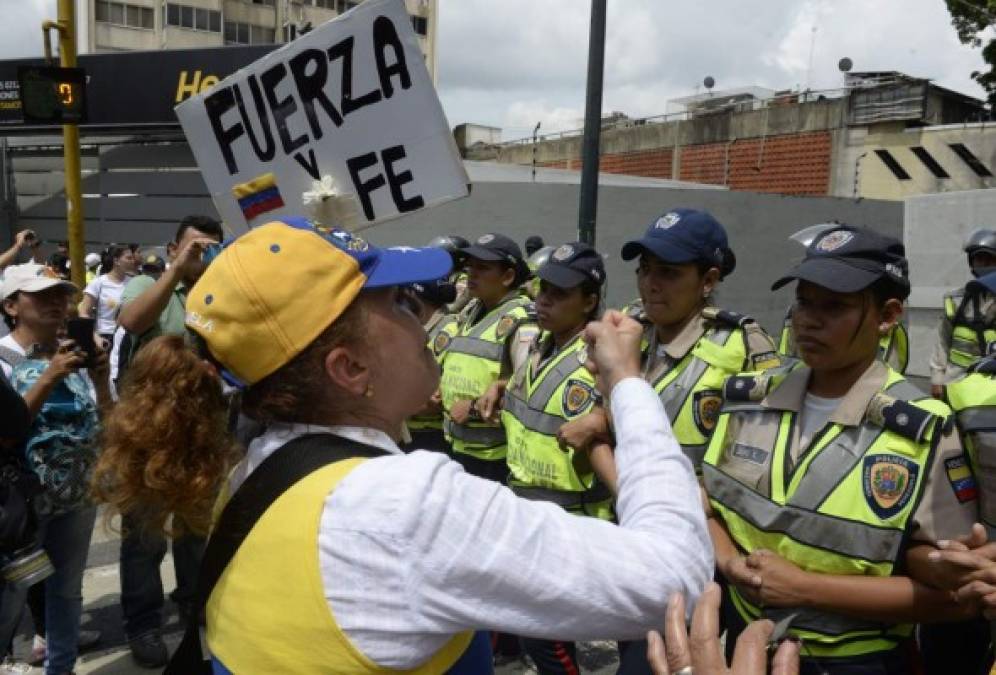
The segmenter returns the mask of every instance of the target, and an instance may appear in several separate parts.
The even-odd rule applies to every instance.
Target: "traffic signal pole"
[[[85,286],[84,241],[84,225],[82,203],[79,131],[77,124],[63,124],[65,187],[67,210],[68,244],[71,264],[70,271],[72,281],[81,291]],[[77,46],[75,12],[75,0],[58,0],[57,12],[58,17],[56,22],[46,21],[42,24],[46,58],[51,62],[51,50],[49,38],[49,30],[54,29],[58,32],[60,63],[61,67],[77,67]]]

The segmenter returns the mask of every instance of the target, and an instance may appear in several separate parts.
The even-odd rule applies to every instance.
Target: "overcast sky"
[[[838,87],[842,80],[836,66],[841,56],[851,57],[855,70],[897,70],[934,80],[939,84],[972,95],[983,95],[969,74],[984,67],[979,51],[959,44],[943,0],[609,0],[603,109],[638,117],[666,113],[668,99],[694,94],[707,74],[716,80],[716,89],[756,85],[777,89]],[[544,132],[578,128],[583,116],[590,3],[586,0],[439,0],[438,85],[451,126],[468,121],[503,127],[506,138],[526,136],[538,120]],[[55,15],[55,0],[0,0],[0,59],[41,53],[40,19]]]

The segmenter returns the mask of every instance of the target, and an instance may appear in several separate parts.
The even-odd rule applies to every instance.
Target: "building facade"
[[[600,169],[607,172],[722,185],[734,190],[800,195],[898,200],[915,195],[996,187],[996,125],[981,101],[898,72],[850,74],[845,88],[826,92],[771,92],[757,88],[704,94],[677,100],[684,110],[657,118],[603,120]],[[482,159],[559,168],[580,169],[582,133],[568,132],[531,139],[495,144],[480,143],[461,148],[467,158]]]
[[[179,0],[79,0],[80,53],[216,47],[235,44],[242,45],[271,44],[289,41],[305,30],[315,27],[358,5],[363,0]],[[404,0],[434,83],[436,78],[436,45],[438,0]]]

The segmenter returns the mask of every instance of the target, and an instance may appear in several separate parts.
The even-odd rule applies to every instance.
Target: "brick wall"
[[[829,194],[832,140],[830,132],[813,132],[739,141],[686,146],[680,149],[680,180],[729,186],[733,190],[820,196]],[[666,147],[651,150],[606,154],[599,159],[602,172],[671,179],[674,148]],[[543,167],[580,170],[581,166],[579,157],[537,163]]]
[[[680,179],[697,182],[728,185],[734,190],[817,196],[829,194],[832,140],[830,132],[815,132],[713,144],[691,146],[681,149]]]

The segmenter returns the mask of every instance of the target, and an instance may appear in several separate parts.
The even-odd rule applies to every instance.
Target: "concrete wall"
[[[981,227],[996,228],[996,189],[918,196],[904,200],[904,241],[909,259],[914,288],[908,303],[908,310],[912,350],[909,371],[920,376],[929,374],[928,361],[936,340],[936,328],[940,318],[943,294],[964,285],[970,278],[966,258],[962,248],[964,242],[973,231]]]
[[[708,209],[726,226],[738,258],[737,271],[719,288],[720,305],[756,316],[769,330],[778,330],[792,295],[791,289],[771,293],[770,284],[802,254],[802,248],[786,239],[790,234],[805,226],[833,219],[870,226],[897,237],[901,236],[902,208],[900,203],[828,198],[803,198],[739,192],[606,187],[600,188],[597,248],[607,255],[610,305],[618,306],[635,297],[635,262],[623,262],[619,255],[623,242],[641,235],[648,223],[667,210],[680,206]],[[529,234],[541,234],[548,244],[561,243],[576,239],[578,188],[572,185],[477,183],[470,197],[368,229],[365,234],[376,243],[423,245],[437,234],[458,233],[469,238],[491,231],[503,231],[521,244]]]

